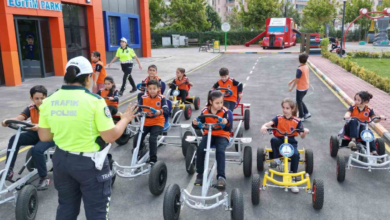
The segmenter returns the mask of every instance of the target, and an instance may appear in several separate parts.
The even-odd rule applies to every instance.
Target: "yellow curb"
[[[31,148],[33,146],[29,145],[31,146],[26,146],[20,149],[18,153],[18,154],[23,152]],[[0,162],[5,160],[6,158],[6,156],[4,156],[0,158]]]

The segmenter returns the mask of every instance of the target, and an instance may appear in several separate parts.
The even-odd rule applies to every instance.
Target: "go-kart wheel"
[[[318,179],[314,179],[313,183],[312,192],[312,198],[313,208],[317,210],[321,210],[323,206],[324,200],[324,184],[322,180]]]
[[[380,156],[385,154],[386,153],[385,144],[382,138],[376,138],[375,140],[375,144],[377,151],[378,155],[380,155]]]
[[[257,169],[258,171],[262,171],[264,170],[264,166],[265,156],[264,148],[260,147],[257,150]]]
[[[192,136],[193,135],[191,131],[186,131],[183,136],[182,139],[182,152],[184,157],[186,157],[186,152],[188,148],[190,145],[190,143],[186,141],[186,139],[188,136]]]
[[[234,220],[240,220],[244,219],[244,207],[243,196],[239,189],[236,188],[232,190],[231,199],[231,203],[230,203],[232,211],[231,212],[231,219]]]
[[[107,154],[107,155],[109,162],[110,170],[113,171],[113,165],[115,161],[112,159],[112,155],[111,154]],[[116,179],[116,174],[114,174],[111,180],[112,182],[111,181],[111,186],[112,188],[114,184]]]
[[[198,137],[204,136],[203,135],[203,134],[201,130],[199,129],[195,129],[195,132]]]
[[[244,149],[243,153],[243,169],[244,175],[245,177],[249,177],[251,176],[252,166],[252,148],[250,146],[246,146]]]
[[[246,109],[244,113],[244,126],[245,130],[251,129],[250,128],[250,110],[248,109]]]
[[[260,175],[258,174],[254,174],[252,178],[252,188],[251,192],[252,202],[253,205],[258,205],[260,200],[260,196],[261,190],[260,191],[261,182]]]
[[[267,47],[263,47],[263,50],[267,49],[265,48]]]
[[[195,110],[199,110],[200,106],[200,98],[199,97],[195,97],[194,100],[194,104],[193,102]]]
[[[34,220],[36,216],[38,209],[38,199],[37,192],[36,188],[32,185],[27,185],[22,188],[18,194],[16,202],[15,215],[16,219],[19,220]]]
[[[192,110],[191,105],[187,104],[185,104],[184,112],[184,116],[186,120],[192,119],[191,118],[192,114]]]
[[[345,158],[343,157],[338,156],[337,159],[337,181],[339,182],[343,182],[345,179],[346,169]]]
[[[339,142],[337,138],[338,137],[332,136],[331,135],[330,142],[330,153],[331,157],[336,157],[338,152],[339,146]]]
[[[195,145],[193,144],[191,144],[188,148],[186,153],[187,153],[185,158],[186,162],[186,169],[187,173],[191,175],[195,173],[196,169],[195,168],[196,158],[194,158],[193,162],[192,159],[193,158],[195,154],[197,149]],[[191,160],[192,162],[191,164]]]
[[[29,159],[30,160],[29,163],[27,163],[26,167],[29,172],[31,172],[36,168],[34,163],[32,159],[32,149],[34,148],[30,148],[27,152],[26,157],[26,163]]]
[[[240,127],[239,130],[237,134],[236,138],[242,138],[243,136],[243,131]],[[238,146],[239,148],[239,144],[235,144],[235,149],[237,153],[239,151]]]
[[[180,188],[177,184],[173,184],[168,186],[167,190],[164,197],[163,208],[163,212],[164,220],[178,220],[180,215],[181,209],[181,200],[180,202],[181,196],[181,192]]]
[[[115,142],[119,145],[117,146],[121,146],[124,145],[128,143],[131,137],[131,135],[130,134],[126,134],[124,133],[120,136],[122,137],[119,137]]]
[[[307,172],[310,176],[313,172],[314,164],[314,160],[313,151],[310,149],[306,149],[305,152],[305,168],[306,174]]]
[[[153,166],[151,169],[149,177],[149,188],[151,193],[156,196],[160,195],[164,190],[166,184],[167,178],[167,168],[165,163],[160,161],[157,161]]]

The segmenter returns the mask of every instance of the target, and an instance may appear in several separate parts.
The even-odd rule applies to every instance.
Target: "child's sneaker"
[[[133,93],[137,91],[137,90],[138,89],[134,88],[129,92],[132,93]]]
[[[120,91],[119,94],[120,97],[123,96],[123,92],[125,91]]]
[[[308,113],[304,115],[304,119],[307,119],[311,117],[311,115],[312,114]]]
[[[299,193],[299,188],[296,186],[294,186],[290,188],[292,190],[290,191],[296,194]],[[295,183],[296,181],[294,177],[292,180],[292,183]]]
[[[357,150],[356,141],[350,141],[348,145],[348,146],[351,150],[356,151]]]
[[[224,191],[226,188],[226,179],[222,177],[218,177],[217,185],[216,188],[222,191]]]
[[[38,183],[37,190],[40,191],[47,190],[49,185],[50,185],[51,181],[50,182],[50,178],[46,177],[42,177],[44,178],[40,178],[39,185]]]
[[[198,186],[202,186],[203,179],[203,175],[202,174],[198,174],[195,182],[194,185]]]
[[[14,174],[13,170],[9,169],[8,174],[7,172],[6,180],[10,181],[11,180],[12,180]]]
[[[300,118],[301,123],[302,122],[306,121],[305,120],[304,116],[303,118]]]
[[[270,163],[270,167],[273,168],[275,168],[281,164],[281,160],[280,159],[276,159]]]

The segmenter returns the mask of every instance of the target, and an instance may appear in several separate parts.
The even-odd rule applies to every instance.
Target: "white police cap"
[[[81,56],[77,57],[76,57],[68,61],[68,62],[66,66],[66,70],[69,66],[75,66],[79,68],[80,69],[80,73],[79,73],[75,76],[77,77],[81,75],[94,73],[93,72],[92,66],[91,63],[85,57]]]

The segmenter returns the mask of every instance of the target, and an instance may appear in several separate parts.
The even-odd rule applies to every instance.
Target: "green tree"
[[[377,5],[376,9],[378,10],[376,11],[383,11],[384,8],[390,8],[390,0],[383,0],[382,3],[382,5]]]
[[[166,6],[164,0],[150,0],[149,3],[149,9],[150,23],[151,29],[154,29],[159,23],[164,21],[164,16],[166,12]]]
[[[306,6],[304,7],[303,12],[303,19],[302,23],[306,30],[312,32],[316,32],[320,31],[321,26],[324,26],[336,17],[337,13],[336,6],[337,8],[338,4],[335,0],[309,0]]]
[[[286,9],[287,7],[287,14],[286,12],[287,17],[292,18],[293,18],[295,22],[299,27],[301,24],[301,16],[297,10],[291,2],[287,1],[282,1],[282,4],[280,6],[280,16],[284,17]]]
[[[182,31],[207,31],[211,26],[211,22],[207,21],[206,12],[206,4],[205,0],[172,0],[169,9],[169,15],[173,30]]]
[[[247,0],[247,6],[248,10],[246,11],[245,12],[244,7],[240,0],[240,8],[243,9],[238,12],[238,13],[240,21],[242,22],[244,27],[251,29],[252,28],[259,30],[261,30],[265,29],[265,23],[267,18],[270,18],[279,16],[279,8],[280,4],[279,4],[278,0]]]
[[[206,8],[206,13],[207,21],[211,23],[211,25],[210,30],[220,30],[221,28],[221,20],[219,16],[211,6],[207,5]]]
[[[226,17],[226,21],[230,24],[231,28],[232,31],[239,30],[240,30],[244,27],[242,27],[242,23],[239,19],[238,11],[237,7],[234,7],[231,13],[229,13]]]
[[[346,3],[345,22],[345,23],[349,23],[356,19],[360,15],[359,10],[363,8],[367,8],[369,10],[367,11],[372,11],[373,5],[373,1],[371,0],[350,0],[352,1]],[[364,16],[355,22],[355,24],[359,24],[360,28],[359,40],[364,39],[365,33],[367,32],[369,24],[372,21]]]

